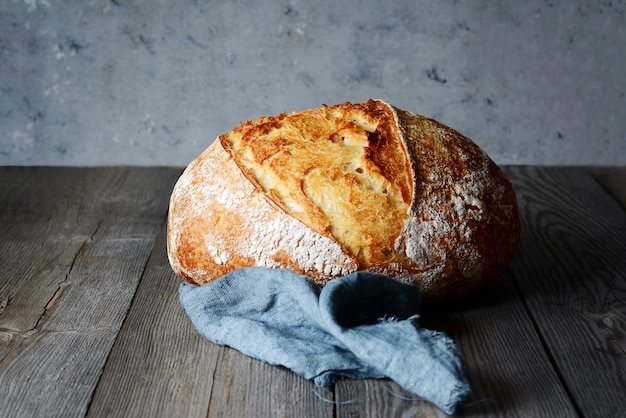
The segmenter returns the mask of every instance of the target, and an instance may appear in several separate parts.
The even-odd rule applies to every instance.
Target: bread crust
[[[188,166],[174,188],[170,201],[168,220],[168,257],[173,270],[187,282],[202,285],[240,267],[262,266],[272,268],[286,268],[310,276],[321,285],[331,278],[348,274],[358,268],[357,263],[342,247],[329,237],[321,235],[288,214],[271,200],[245,176],[219,141],[215,141],[210,147]]]
[[[511,184],[496,164],[473,141],[449,127],[429,118],[394,107],[399,125],[403,131],[402,137],[408,151],[414,177],[414,197],[409,211],[410,217],[396,243],[396,249],[418,263],[424,271],[400,272],[396,279],[417,284],[430,301],[454,300],[466,296],[495,281],[506,269],[514,256],[520,236],[520,224],[516,197]]]
[[[371,100],[363,104],[345,103],[332,108],[342,112],[356,107],[384,125],[391,139],[398,141],[406,157],[390,171],[407,170],[401,191],[407,207],[404,225],[386,253],[392,253],[389,260],[375,263],[365,268],[417,286],[426,302],[440,302],[464,297],[496,280],[510,263],[519,239],[519,219],[516,199],[511,185],[496,164],[473,142],[458,132],[432,119],[403,110],[382,101]],[[173,190],[168,219],[168,256],[175,272],[190,283],[203,284],[240,267],[259,266],[290,269],[310,277],[320,285],[365,267],[325,227],[326,223],[297,218],[270,189],[265,191],[230,144],[225,133],[188,166]],[[382,161],[376,169],[384,171],[389,162]],[[249,121],[239,128],[258,125]]]

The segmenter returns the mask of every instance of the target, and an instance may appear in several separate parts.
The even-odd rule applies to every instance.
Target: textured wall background
[[[623,1],[543,0],[515,1],[377,1],[291,0],[251,1],[10,0],[0,2],[0,164],[95,165],[186,165],[211,143],[216,136],[249,118],[329,104],[378,98],[437,119],[470,136],[500,164],[626,164],[626,6]]]

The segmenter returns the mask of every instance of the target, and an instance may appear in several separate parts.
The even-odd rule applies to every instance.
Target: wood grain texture
[[[316,396],[315,391],[324,391],[285,369],[274,367],[245,356],[231,349],[217,346],[203,339],[197,332],[178,303],[177,292],[180,281],[171,270],[165,251],[166,230],[163,228],[146,269],[125,323],[111,353],[87,416],[125,417],[156,416],[212,417],[290,417],[295,416],[328,417],[332,415],[332,405],[324,402]],[[117,399],[114,404],[109,399]]]
[[[330,389],[322,389],[281,367],[270,366],[231,349],[212,344],[200,336],[179,306],[177,291],[180,281],[172,272],[165,253],[165,223],[169,194],[181,170],[164,168],[78,168],[0,167],[0,415],[14,417],[63,416],[122,416],[249,417],[302,416],[313,417],[446,416],[441,411],[407,393],[389,380],[343,380]],[[519,199],[522,218],[522,241],[510,270],[490,288],[462,302],[423,313],[422,326],[448,333],[463,353],[475,404],[460,411],[463,417],[540,417],[545,416],[626,417],[626,306],[626,210],[618,203],[623,170],[589,174],[586,168],[552,168],[506,167]]]
[[[437,418],[450,416],[430,404],[407,392],[394,382],[389,380],[381,380],[366,379],[362,380],[346,380],[340,381],[335,384],[337,402],[336,407],[337,411],[336,418],[395,417],[420,417]]]
[[[448,310],[439,311],[440,316],[432,319],[438,324],[437,328],[450,335],[457,343],[464,356],[467,373],[474,392],[469,402],[475,404],[463,410],[464,416],[533,417],[539,416],[562,417],[576,416],[576,412],[540,341],[525,307],[513,283],[513,274],[509,271],[497,282],[485,291]]]
[[[512,268],[517,283],[542,339],[573,399],[582,415],[592,417],[622,417],[626,411],[626,322],[626,215],[617,202],[604,192],[590,176],[580,169],[560,169],[517,167],[506,170],[513,182],[519,199],[522,219],[522,240]]]
[[[6,337],[5,341],[20,337],[20,333],[32,330],[40,320],[49,302],[53,300],[66,278],[78,252],[96,230],[102,215],[98,215],[96,201],[116,172],[93,170],[77,177],[78,171],[60,168],[55,169],[3,167],[0,176],[0,236],[2,237],[0,255],[0,303],[2,314],[0,318],[0,328]],[[94,203],[93,207],[86,206]]]
[[[205,417],[209,408],[209,402],[213,384],[213,375],[221,348],[201,338],[178,304],[177,291],[180,281],[170,268],[165,250],[166,227],[163,223],[160,234],[145,270],[134,300],[105,367],[88,412],[89,417],[123,417],[164,416]]]
[[[7,416],[83,416],[88,405],[115,338],[124,318],[159,229],[167,212],[167,195],[178,173],[171,170],[158,170],[115,168],[86,170],[84,177],[79,169],[24,169],[2,168],[0,195],[7,197],[0,210],[2,222],[0,228],[13,232],[10,240],[3,240],[3,269],[0,274],[2,309],[0,328],[4,334],[0,370],[0,402]],[[67,255],[65,242],[75,243]],[[23,314],[31,319],[19,321]]]
[[[626,167],[622,166],[600,166],[598,167],[585,167],[585,170],[591,174],[602,186],[610,194],[620,203],[622,207],[626,209]]]
[[[262,417],[306,417],[317,418],[333,416],[333,397],[332,392],[315,386],[313,382],[304,379],[284,368],[273,366],[246,356],[230,348],[224,348],[220,353],[220,359],[214,375],[214,386],[211,396],[208,417],[247,417],[251,418]]]
[[[506,273],[500,280],[483,292],[460,303],[425,312],[420,322],[423,327],[444,332],[451,337],[463,355],[465,368],[473,393],[468,400],[469,405],[458,412],[464,417],[572,417],[576,413],[561,382],[544,350],[526,310],[513,285],[510,273]],[[447,416],[429,404],[416,400],[414,396],[397,387],[393,390],[381,391],[380,384],[352,381],[344,381],[336,384],[338,402],[355,401],[338,407],[338,417],[345,416],[373,417],[384,416]]]

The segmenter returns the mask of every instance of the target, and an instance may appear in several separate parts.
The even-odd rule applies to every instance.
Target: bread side
[[[357,263],[333,240],[316,232],[285,212],[274,204],[246,178],[219,141],[215,141],[209,148],[190,164],[179,179],[171,195],[168,222],[168,254],[170,263],[177,274],[190,283],[202,284],[215,279],[237,268],[251,266],[262,266],[274,268],[287,268],[323,281],[346,274],[357,269]]]
[[[454,130],[434,120],[399,109],[394,108],[401,127],[415,178],[415,194],[404,229],[396,242],[396,250],[415,261],[421,268],[404,271],[398,275],[397,279],[416,283],[430,300],[441,300],[454,299],[465,296],[494,281],[504,272],[513,257],[519,239],[520,229],[516,198],[512,187],[497,165],[471,140]]]

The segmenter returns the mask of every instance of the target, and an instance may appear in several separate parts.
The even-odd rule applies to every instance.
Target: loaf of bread
[[[520,231],[517,203],[512,186],[495,163],[471,140],[437,121],[405,111],[380,100],[371,100],[358,104],[347,103],[247,121],[232,131],[219,136],[182,174],[172,193],[168,219],[168,256],[174,271],[188,282],[202,285],[240,267],[257,266],[289,269],[308,276],[321,286],[331,280],[359,270],[378,272],[397,280],[417,285],[426,302],[448,301],[466,296],[496,280],[508,266],[516,249]]]

